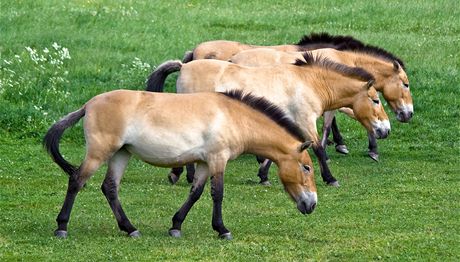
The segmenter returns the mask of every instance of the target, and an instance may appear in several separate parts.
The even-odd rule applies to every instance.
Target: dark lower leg
[[[175,184],[179,179],[181,174],[183,171],[183,167],[174,167],[176,168],[172,168],[170,174],[169,172],[168,178],[171,184]]]
[[[376,138],[373,133],[368,133],[369,146],[368,147],[369,151],[368,154],[373,160],[378,161],[378,147]]]
[[[105,196],[111,208],[119,226],[120,230],[127,232],[129,234],[137,230],[131,223],[127,217],[123,210],[120,202],[118,198],[118,192],[116,182],[109,178],[106,178],[102,184],[101,189]]]
[[[182,206],[175,214],[172,219],[172,224],[173,222],[172,228],[169,230],[181,230],[181,225],[183,222],[186,216],[193,205],[200,197],[203,191],[205,183],[203,182],[192,185],[189,195],[188,199],[186,201]]]
[[[178,177],[180,177],[180,176],[182,173],[184,169],[183,167],[176,167],[171,169],[171,173],[172,173]]]
[[[264,182],[268,181],[268,175],[269,169],[271,165],[272,161],[268,159],[258,156],[256,156],[259,166],[258,175],[260,179],[260,183],[264,183]]]
[[[71,177],[70,179],[69,177],[68,187],[65,199],[62,207],[60,212],[57,217],[56,220],[58,227],[56,231],[67,231],[67,227],[69,220],[72,208],[77,194],[82,187],[78,182],[76,179]]]
[[[332,121],[331,128],[333,136],[333,140],[336,144],[337,145],[345,145],[343,138],[340,133],[336,120],[335,116]]]
[[[330,171],[326,161],[327,159],[326,153],[324,149],[320,144],[316,143],[313,146],[313,150],[319,162],[319,164],[321,171],[321,175],[323,179],[323,181],[329,184],[333,185],[337,183],[337,181],[332,175]]]
[[[213,229],[219,233],[219,236],[222,236],[230,232],[224,225],[222,217],[222,205],[224,189],[223,180],[223,174],[221,173],[211,177],[211,194],[213,201],[213,206],[212,225]]]
[[[187,174],[186,177],[188,182],[191,183],[193,182],[193,180],[195,173],[195,167],[194,163],[190,163],[192,164],[187,164],[186,167]]]

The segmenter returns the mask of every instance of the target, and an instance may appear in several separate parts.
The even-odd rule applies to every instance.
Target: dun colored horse
[[[191,51],[186,52],[183,59],[183,64],[193,60],[204,59],[214,59],[227,61],[234,55],[244,50],[256,48],[268,48],[285,52],[298,52],[309,51],[321,48],[332,48],[339,49],[353,47],[359,47],[363,46],[363,43],[350,36],[333,36],[326,33],[312,33],[309,35],[305,35],[297,44],[287,44],[270,46],[250,45],[234,41],[218,40],[204,42],[198,45]]]
[[[99,95],[88,101],[83,107],[61,119],[50,128],[44,139],[44,145],[54,161],[69,175],[67,194],[61,210],[56,220],[58,225],[55,235],[59,237],[67,237],[67,226],[73,204],[77,194],[85,183],[104,162],[108,162],[108,170],[101,188],[108,201],[121,230],[136,238],[140,233],[131,223],[124,212],[118,198],[119,185],[131,155],[136,155],[144,161],[153,165],[165,167],[174,167],[193,162],[198,164],[189,197],[172,219],[172,227],[169,231],[170,236],[177,237],[181,236],[181,225],[190,209],[200,197],[208,177],[211,177],[211,193],[213,201],[212,228],[216,230],[221,238],[231,239],[230,231],[225,227],[222,218],[222,206],[224,183],[223,177],[227,162],[243,153],[262,155],[274,161],[280,169],[278,173],[286,191],[297,204],[298,210],[304,214],[310,214],[316,206],[317,198],[311,159],[305,149],[311,144],[306,141],[301,130],[277,107],[265,99],[235,91],[222,94],[218,93],[186,94],[162,94],[140,91],[117,90]],[[86,156],[79,169],[65,160],[59,151],[59,141],[65,130],[83,118],[86,143]]]
[[[316,55],[326,57],[333,61],[351,66],[358,66],[369,72],[374,76],[375,80],[374,86],[377,91],[381,92],[395,114],[397,119],[402,122],[409,121],[413,113],[412,99],[407,76],[405,72],[396,60],[382,58],[374,53],[361,51],[341,51],[327,48],[310,51]],[[284,52],[266,48],[256,48],[242,51],[230,58],[230,62],[248,66],[266,66],[283,63],[293,63],[297,60],[303,60],[303,52]],[[322,144],[324,148],[327,143],[327,136],[334,119],[335,111],[331,111],[324,114],[324,120]],[[374,136],[370,133],[369,138],[369,156],[376,161],[378,160],[377,144]],[[338,151],[344,153],[349,153],[341,138],[342,142],[336,146]],[[354,117],[351,111],[350,117]]]
[[[227,62],[212,59],[202,60],[197,60],[184,64],[179,61],[168,61],[159,66],[149,77],[147,90],[161,92],[168,74],[181,70],[176,87],[178,93],[188,93],[240,89],[266,98],[281,107],[302,129],[304,135],[313,142],[313,149],[319,160],[322,178],[329,185],[338,186],[338,182],[331,174],[326,162],[326,153],[319,140],[316,127],[316,120],[326,111],[332,110],[343,107],[349,107],[353,108],[355,116],[368,131],[375,134],[377,138],[386,138],[390,131],[388,117],[384,111],[379,99],[377,91],[372,86],[374,82],[374,77],[361,68],[350,67],[305,53],[304,58],[305,62],[299,61],[294,65],[279,65],[271,67],[247,67]],[[176,168],[170,175],[170,180],[174,183],[182,170]]]

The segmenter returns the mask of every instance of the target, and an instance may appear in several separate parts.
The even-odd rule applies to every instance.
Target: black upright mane
[[[315,56],[310,52],[305,52],[302,54],[305,61],[297,59],[294,65],[299,66],[311,66],[316,65],[320,67],[324,68],[328,70],[334,71],[340,74],[357,79],[368,82],[368,81],[375,80],[373,75],[368,72],[362,68],[358,67],[352,67],[342,64],[334,62],[327,58],[320,56]]]
[[[230,91],[220,93],[228,97],[239,101],[264,114],[272,120],[282,127],[289,133],[300,141],[303,142],[307,140],[298,125],[291,120],[282,109],[272,103],[263,97],[255,96],[251,94],[244,94],[242,90],[232,90]]]
[[[304,35],[300,41],[296,45],[302,48],[309,50],[308,46],[319,46],[330,47],[342,51],[352,51],[370,54],[370,55],[381,58],[387,61],[391,62],[396,61],[400,64],[403,69],[405,69],[404,62],[399,58],[393,54],[379,47],[371,45],[365,44],[351,36],[346,36],[338,35],[334,36],[324,32],[320,33],[312,33],[309,35]]]

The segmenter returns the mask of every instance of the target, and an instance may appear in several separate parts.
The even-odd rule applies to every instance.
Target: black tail
[[[70,176],[74,175],[77,169],[77,167],[73,165],[64,159],[59,150],[59,142],[62,135],[66,129],[72,126],[80,120],[85,114],[85,107],[83,107],[76,111],[69,114],[54,124],[48,131],[43,140],[43,145],[52,158],[55,163],[65,172]]]
[[[165,81],[167,76],[172,73],[180,70],[182,66],[182,62],[178,60],[172,60],[165,62],[159,66],[157,68],[149,77],[147,82],[147,86],[146,90],[148,91],[159,92],[163,92]]]
[[[186,51],[182,60],[182,63],[187,63],[193,60],[193,51]]]

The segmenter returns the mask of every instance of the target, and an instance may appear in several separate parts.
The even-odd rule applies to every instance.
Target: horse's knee
[[[101,190],[105,196],[109,199],[116,199],[117,197],[117,187],[115,183],[111,180],[105,179],[101,186]]]

